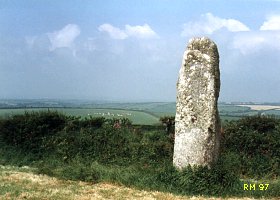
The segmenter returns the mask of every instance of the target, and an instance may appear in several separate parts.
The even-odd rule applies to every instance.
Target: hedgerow
[[[225,122],[224,127],[224,137],[222,138],[220,159],[209,169],[205,167],[187,167],[182,172],[174,168],[172,162],[174,138],[166,133],[164,126],[153,129],[149,127],[133,126],[128,119],[116,119],[108,120],[104,118],[94,118],[82,119],[78,117],[70,117],[57,112],[27,113],[0,120],[0,163],[5,164],[13,162],[22,165],[27,164],[36,166],[39,172],[66,179],[89,181],[93,182],[104,181],[109,181],[145,189],[152,189],[188,195],[221,195],[225,196],[234,195],[253,195],[257,196],[261,193],[244,193],[240,179],[263,178],[277,179],[279,175],[280,137],[280,120],[273,117],[254,116],[235,121]],[[271,186],[272,190],[264,195],[271,196],[280,195],[279,182]]]

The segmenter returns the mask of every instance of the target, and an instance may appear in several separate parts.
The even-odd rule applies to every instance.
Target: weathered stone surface
[[[177,98],[175,124],[175,139],[173,163],[175,167],[181,169],[189,165],[211,166],[211,165],[218,157],[220,142],[220,122],[217,105],[219,95],[220,85],[219,58],[218,50],[216,44],[209,39],[204,37],[200,38],[194,38],[190,40],[187,48],[184,53],[182,65],[179,74],[179,78],[177,84]]]

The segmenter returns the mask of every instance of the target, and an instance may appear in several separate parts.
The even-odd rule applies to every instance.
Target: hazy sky
[[[46,1],[40,0],[0,0],[0,98],[39,98],[80,99],[132,101],[176,101],[176,84],[183,53],[190,38],[194,36],[207,36],[214,40],[218,46],[220,57],[221,82],[220,101],[259,101],[280,102],[280,1],[274,0],[145,0],[50,0]]]

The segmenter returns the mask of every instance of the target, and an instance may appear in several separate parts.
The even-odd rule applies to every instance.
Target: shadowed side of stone
[[[181,169],[189,165],[193,166],[195,165],[210,166],[217,158],[219,153],[220,139],[220,122],[217,105],[219,95],[220,87],[219,56],[216,44],[207,38],[203,37],[204,38],[195,38],[190,40],[187,48],[184,54],[177,84],[177,99],[176,106],[175,129],[175,138],[173,162],[174,166]]]

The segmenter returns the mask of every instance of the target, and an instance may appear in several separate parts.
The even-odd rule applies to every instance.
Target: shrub
[[[72,116],[70,117],[69,117],[66,124],[65,125],[64,129],[66,132],[71,131],[78,131],[82,128],[101,128],[106,121],[107,120],[103,117],[99,117],[93,118],[91,115],[90,118],[81,119],[81,117],[76,117]]]
[[[280,144],[280,120],[275,118],[271,116],[255,116],[243,118],[237,121],[228,122],[225,126],[224,140],[222,143],[222,151],[227,152],[234,152],[239,155],[242,163],[241,172],[243,175],[251,177],[260,177],[269,175],[272,176],[279,176]]]
[[[101,128],[106,121],[107,120],[103,117],[99,117],[93,118],[91,115],[89,119],[85,118],[87,119],[83,120],[82,125],[82,127],[90,127]]]
[[[166,133],[169,134],[174,134],[174,130],[175,126],[174,128],[175,122],[175,116],[163,116],[165,117],[160,117],[160,121],[166,128]]]
[[[62,130],[67,120],[66,116],[57,112],[51,111],[33,112],[29,113],[27,112],[23,115],[15,115],[10,118],[6,119],[2,119],[0,125],[0,135],[7,144],[15,146],[25,150],[30,151],[39,152],[41,144],[43,138],[54,134],[58,131]]]
[[[119,128],[115,128],[110,125],[105,125],[101,128],[97,129],[82,129],[78,131],[72,131],[70,132],[62,131],[56,134],[52,137],[44,138],[42,146],[47,152],[52,152],[58,155],[59,158],[67,162],[77,155],[79,155],[90,160],[95,160],[105,164],[110,164],[128,165],[132,163],[157,164],[163,162],[167,159],[169,161],[172,159],[173,149],[172,141],[165,135],[160,132],[153,131],[140,134],[134,132],[132,129],[124,127]]]

